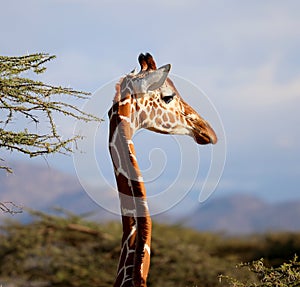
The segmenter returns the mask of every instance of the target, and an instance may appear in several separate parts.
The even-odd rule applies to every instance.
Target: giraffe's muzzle
[[[209,144],[216,144],[217,142],[217,137],[215,132],[206,121],[203,121],[203,123],[201,123],[201,125],[194,127],[193,133],[193,137],[197,143],[202,145]]]

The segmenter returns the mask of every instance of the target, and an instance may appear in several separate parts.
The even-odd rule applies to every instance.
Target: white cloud
[[[274,58],[269,61],[270,62],[265,63],[256,69],[249,70],[237,70],[234,74],[230,76],[232,85],[227,91],[228,98],[234,106],[239,106],[243,109],[246,108],[246,109],[265,106],[281,105],[284,103],[295,103],[300,102],[300,70],[298,75],[287,82],[281,82],[275,79],[277,70],[281,68],[278,64],[278,60]]]

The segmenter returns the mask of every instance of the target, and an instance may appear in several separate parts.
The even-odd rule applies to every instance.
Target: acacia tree
[[[35,80],[25,77],[31,74],[33,79],[46,70],[45,63],[55,58],[55,56],[41,53],[18,57],[0,56],[0,150],[6,150],[26,154],[31,157],[57,153],[72,153],[72,143],[80,139],[81,135],[73,135],[66,138],[58,132],[54,118],[59,114],[74,120],[91,121],[101,121],[98,117],[84,112],[74,105],[65,101],[65,97],[79,99],[88,99],[89,93],[78,91],[72,89],[59,86],[54,86]],[[0,169],[12,172],[11,168],[6,164],[4,159],[0,156]],[[3,212],[3,201],[0,208]],[[42,130],[39,126],[43,126]]]

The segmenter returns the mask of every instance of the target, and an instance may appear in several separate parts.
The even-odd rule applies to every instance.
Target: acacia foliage
[[[53,60],[56,56],[40,53],[15,57],[11,56],[0,56],[0,149],[4,149],[29,155],[31,157],[55,153],[67,153],[72,152],[71,144],[81,138],[80,134],[66,137],[59,133],[56,125],[55,118],[58,114],[66,117],[70,120],[93,121],[101,121],[97,116],[86,113],[75,105],[70,103],[69,100],[74,99],[88,99],[89,93],[59,86],[49,85],[39,80],[33,79],[46,70],[45,63]],[[11,172],[11,169],[5,164],[0,164],[0,169],[5,169]],[[42,124],[44,129],[39,129]],[[29,74],[32,78],[28,78]],[[2,162],[5,160],[0,158]]]

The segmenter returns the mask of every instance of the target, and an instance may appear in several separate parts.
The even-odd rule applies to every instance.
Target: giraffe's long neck
[[[110,113],[110,125],[109,146],[119,193],[121,207],[123,230],[122,245],[116,280],[114,286],[117,287],[146,286],[146,281],[149,269],[150,261],[151,222],[146,199],[146,193],[144,183],[138,165],[132,140],[134,129],[131,118],[132,112],[132,98],[129,93],[117,101],[115,101]]]

